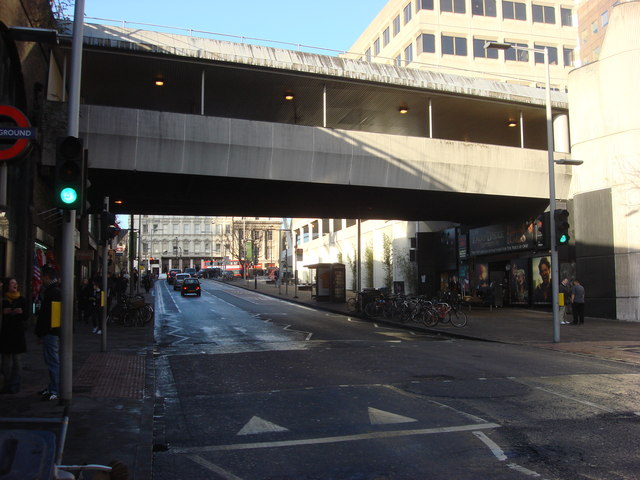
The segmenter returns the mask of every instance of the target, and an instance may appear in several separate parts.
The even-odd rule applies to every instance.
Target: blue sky
[[[150,0],[85,0],[85,16],[154,24],[209,31],[223,34],[268,39],[342,51],[347,51],[388,0],[261,0],[225,1],[217,0],[184,0],[177,2]]]

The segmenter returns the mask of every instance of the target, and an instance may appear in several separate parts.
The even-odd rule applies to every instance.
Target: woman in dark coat
[[[20,389],[21,359],[21,354],[26,352],[26,343],[25,330],[28,311],[25,300],[18,290],[18,281],[11,277],[5,280],[3,284],[3,298],[2,305],[3,311],[2,326],[0,332],[0,351],[2,359],[2,370],[4,377],[4,383],[1,393],[17,393]]]

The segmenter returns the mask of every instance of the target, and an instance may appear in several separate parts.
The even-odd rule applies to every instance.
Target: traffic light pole
[[[103,244],[102,263],[102,293],[103,299],[101,323],[102,336],[101,341],[101,352],[107,352],[107,317],[109,304],[108,287],[108,262],[109,240],[100,238]],[[109,207],[109,197],[105,197],[104,200],[103,211],[108,211]],[[102,235],[104,232],[100,231]]]
[[[72,398],[73,357],[73,328],[74,272],[76,210],[67,210],[65,214],[63,226],[61,252],[62,263],[61,268],[61,292],[62,300],[60,346],[60,397],[64,406],[70,406]],[[79,113],[83,34],[84,0],[76,0],[75,4],[69,92],[68,122],[67,133],[70,136],[78,137],[79,129]]]
[[[559,290],[559,264],[555,213],[556,211],[555,176],[554,145],[550,83],[550,72],[549,65],[548,48],[544,46],[544,60],[546,76],[546,85],[545,92],[547,137],[548,147],[548,164],[549,186],[550,216],[549,214],[551,266],[552,302],[553,338],[553,342],[558,343],[560,340],[560,324],[558,298]]]

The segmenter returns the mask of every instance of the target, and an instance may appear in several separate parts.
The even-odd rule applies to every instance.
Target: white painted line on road
[[[313,333],[311,332],[298,330],[290,328],[292,326],[290,325],[286,325],[283,329],[283,330],[292,332],[296,332],[305,334],[306,333],[305,341],[310,341],[313,335]]]
[[[399,394],[406,396],[410,398],[419,399],[424,399],[429,402],[434,404],[442,408],[448,409],[458,414],[463,416],[472,421],[482,424],[487,423],[487,420],[472,414],[462,411],[450,406],[436,401],[431,399],[426,399],[421,395],[411,393],[398,388],[392,385],[381,385],[386,388],[391,390]],[[446,383],[447,381],[442,382]]]
[[[370,421],[372,425],[398,424],[403,423],[409,423],[416,422],[419,420],[385,411],[369,407],[368,410]]]
[[[264,433],[281,432],[290,431],[286,428],[268,421],[261,418],[257,416],[253,416],[236,435],[240,436],[245,435],[252,435]]]
[[[560,393],[522,380],[509,377],[513,381],[550,394],[579,403],[583,405],[598,409],[612,414],[615,410],[609,408],[598,404]]]
[[[211,471],[215,473],[221,477],[226,480],[242,480],[241,478],[231,473],[212,463],[197,455],[188,455],[187,458]]]
[[[532,477],[537,478],[541,478],[542,476],[536,472],[528,469],[526,468],[513,463],[510,463],[506,466],[511,469]]]
[[[494,456],[501,462],[507,460],[507,457],[502,449],[486,435],[480,431],[473,431],[472,433],[486,445],[491,451]],[[530,470],[515,463],[509,463],[505,465],[511,469],[519,472],[526,475],[536,478],[541,478],[541,475],[534,471]]]
[[[411,430],[403,430],[380,432],[340,436],[313,438],[296,440],[252,443],[221,445],[215,445],[196,447],[180,447],[172,448],[172,452],[182,454],[211,452],[285,447],[326,444],[376,439],[381,439],[423,435],[427,435],[462,432],[486,429],[500,428],[500,425],[493,423],[485,423],[448,427],[442,427]]]
[[[491,451],[496,458],[500,461],[506,461],[507,457],[501,448],[481,431],[473,431],[472,433],[486,445]]]

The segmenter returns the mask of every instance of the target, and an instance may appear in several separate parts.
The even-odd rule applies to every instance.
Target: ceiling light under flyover
[[[292,101],[295,98],[293,93],[285,93],[284,98],[284,99],[288,101]]]
[[[402,114],[407,114],[409,110],[410,109],[406,106],[400,106],[399,109],[399,113]]]
[[[155,78],[154,82],[155,86],[164,86],[164,80],[162,76],[159,76]]]
[[[507,126],[511,128],[517,127],[518,125],[517,121],[513,120],[514,119],[509,119],[507,123]]]

